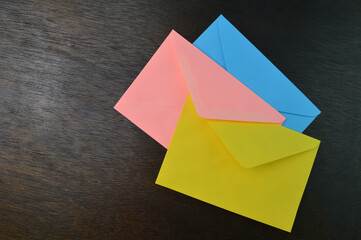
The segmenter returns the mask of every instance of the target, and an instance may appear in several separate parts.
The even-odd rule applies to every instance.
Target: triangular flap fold
[[[232,155],[242,167],[249,168],[256,167],[268,163],[279,160],[283,158],[313,149],[318,147],[321,141],[276,124],[252,123],[245,123],[230,121],[206,120]]]
[[[267,103],[215,62],[194,46],[174,31],[172,31],[172,44],[189,91],[191,95],[197,111],[202,118],[213,119],[253,122],[262,122],[282,124],[285,118]]]

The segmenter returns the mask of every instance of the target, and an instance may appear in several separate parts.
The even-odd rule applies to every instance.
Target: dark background
[[[0,1],[0,239],[306,239],[361,239],[360,213],[361,195],[361,1],[183,1],[48,1]],[[173,28],[192,43],[221,13],[227,18],[277,66],[322,110],[322,114],[312,123],[305,133],[322,141],[291,235],[282,231],[221,209],[159,186],[154,183],[166,150],[112,108]]]

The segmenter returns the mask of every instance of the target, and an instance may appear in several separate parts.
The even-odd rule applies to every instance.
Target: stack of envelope
[[[155,183],[200,200],[241,215],[286,231],[290,232],[319,147],[320,141],[301,133],[320,113],[316,106],[291,82],[254,46],[229,22],[222,15],[192,44],[174,31],[170,33],[153,56],[116,105],[115,109],[153,138],[168,150]]]

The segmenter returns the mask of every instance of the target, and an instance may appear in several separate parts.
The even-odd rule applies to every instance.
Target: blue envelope
[[[320,113],[319,109],[275,66],[224,17],[220,15],[193,44],[199,49],[224,68],[274,108],[287,118],[283,125],[284,126],[299,132],[303,132]]]

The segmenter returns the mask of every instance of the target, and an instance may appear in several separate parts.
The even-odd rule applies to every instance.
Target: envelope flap
[[[277,110],[281,112],[284,112],[308,116],[317,116],[320,112],[318,108],[276,67],[249,41],[226,19],[221,15],[216,21],[218,26],[220,42],[222,46],[225,69],[238,79]],[[214,37],[208,40],[213,41]],[[207,41],[203,40],[203,44]]]
[[[318,147],[321,141],[305,135],[276,124],[254,123],[243,123],[231,121],[227,121],[207,120],[208,123],[232,155],[242,167],[249,168],[256,167],[265,164],[293,155]]]
[[[197,112],[201,117],[209,119],[215,119],[239,121],[260,122],[264,122],[282,124],[285,118],[267,103],[215,62],[186,40],[174,31],[172,31],[171,36],[173,48],[185,80],[186,84],[194,102]]]

